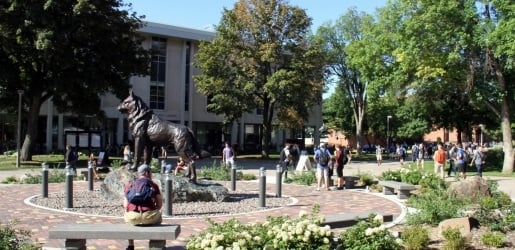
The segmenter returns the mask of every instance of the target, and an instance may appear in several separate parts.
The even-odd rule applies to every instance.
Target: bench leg
[[[397,197],[399,198],[397,199],[408,199],[410,195],[410,190],[399,190],[398,193]]]
[[[354,179],[352,178],[344,178],[345,183],[345,187],[346,189],[350,189],[354,188]]]
[[[165,249],[166,241],[167,240],[149,240],[149,249],[154,250],[163,250]]]
[[[394,189],[392,188],[383,186],[383,194],[386,195],[393,195],[394,193]]]
[[[86,240],[84,239],[66,239],[65,242],[65,248],[68,250],[86,250]]]

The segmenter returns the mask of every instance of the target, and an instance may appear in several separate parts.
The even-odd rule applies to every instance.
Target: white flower
[[[324,244],[328,244],[329,243],[329,239],[326,237],[324,237],[323,240]]]
[[[302,217],[300,218],[307,216],[308,214],[308,212],[304,210],[300,210],[299,213],[299,217]]]
[[[373,229],[371,228],[367,228],[365,231],[365,235],[367,236],[371,236],[373,233]]]
[[[378,215],[375,216],[373,220],[377,221],[381,223],[383,223],[383,216],[378,214]]]

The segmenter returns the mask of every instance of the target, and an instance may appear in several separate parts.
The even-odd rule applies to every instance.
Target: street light
[[[387,143],[386,148],[386,149],[388,156],[390,152],[389,150],[390,146],[389,148],[389,121],[392,117],[393,116],[389,115],[387,117],[387,132],[386,145]]]
[[[20,147],[21,141],[20,143],[21,137],[21,112],[22,96],[24,92],[24,90],[18,90],[19,99],[18,106],[18,110],[17,135],[17,158],[16,165],[18,169],[20,166]]]
[[[482,148],[483,145],[483,130],[484,126],[483,124],[479,124],[480,130],[480,144]]]

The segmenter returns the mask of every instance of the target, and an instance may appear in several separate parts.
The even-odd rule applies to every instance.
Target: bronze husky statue
[[[133,137],[135,143],[134,148],[134,162],[130,170],[136,170],[141,160],[141,155],[143,152],[143,162],[150,165],[152,149],[154,147],[168,146],[173,143],[176,153],[183,158],[187,166],[187,172],[186,176],[189,177],[191,182],[196,182],[196,175],[195,160],[200,158],[201,154],[198,142],[189,128],[183,125],[170,122],[162,119],[153,113],[153,112],[138,96],[134,95],[131,89],[129,95],[117,108],[121,113],[128,115],[127,120],[128,120],[129,130]]]

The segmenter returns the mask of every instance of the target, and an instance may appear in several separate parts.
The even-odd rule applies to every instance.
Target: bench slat
[[[49,238],[52,239],[124,239],[147,240],[175,240],[180,233],[180,225],[165,224],[148,226],[134,226],[126,224],[60,224],[49,230]]]

